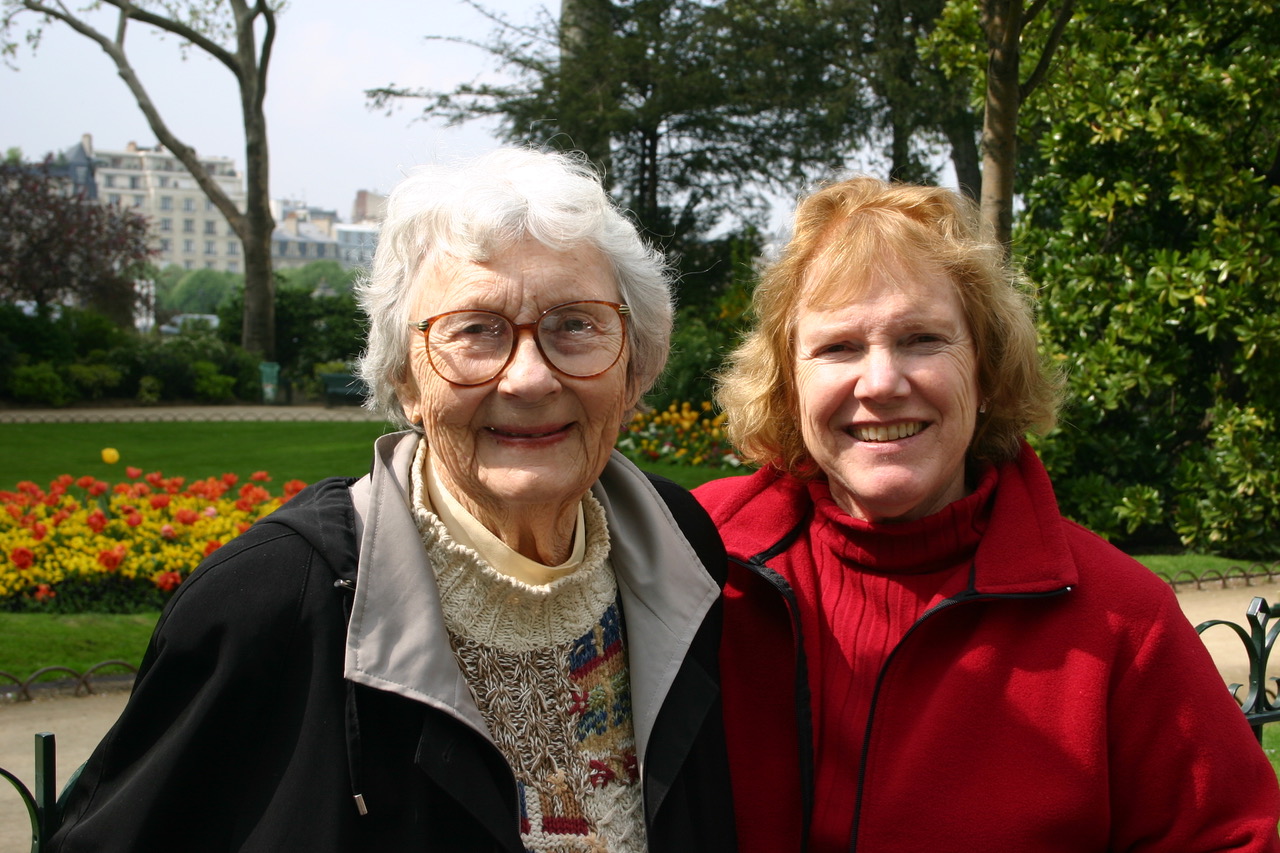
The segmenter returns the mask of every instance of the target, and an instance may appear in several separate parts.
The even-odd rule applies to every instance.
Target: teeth
[[[924,424],[920,422],[911,422],[881,426],[868,426],[858,427],[853,430],[853,434],[856,439],[863,441],[881,442],[895,440],[915,435],[924,428]]]

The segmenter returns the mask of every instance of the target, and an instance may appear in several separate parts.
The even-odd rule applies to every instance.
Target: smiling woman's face
[[[834,500],[852,516],[872,521],[915,519],[929,515],[965,495],[965,456],[975,429],[980,396],[975,349],[957,290],[943,270],[936,268],[913,274],[891,266],[886,274],[873,274],[858,297],[833,307],[801,305],[795,332],[795,372],[802,433],[807,450],[828,478]],[[827,266],[817,261],[809,274],[822,276]]]
[[[493,381],[475,387],[456,387],[443,380],[430,365],[422,334],[412,336],[408,381],[400,394],[408,418],[421,423],[435,466],[449,492],[492,531],[570,514],[603,470],[632,401],[627,398],[627,351],[602,376],[574,379],[553,371],[540,353],[530,332],[520,333],[511,362]],[[576,300],[620,301],[611,267],[601,253],[590,246],[559,253],[528,239],[482,264],[447,259],[419,273],[411,317],[414,322],[452,310],[479,309],[501,313],[516,323],[529,323],[550,307]]]

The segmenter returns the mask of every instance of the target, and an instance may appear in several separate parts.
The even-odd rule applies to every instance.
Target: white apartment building
[[[189,270],[202,269],[243,272],[242,248],[240,240],[182,163],[162,146],[147,149],[131,141],[124,150],[94,150],[91,134],[85,134],[80,145],[96,166],[97,199],[101,202],[133,210],[150,218],[153,246],[160,251],[155,261],[159,267],[174,264]],[[246,198],[243,177],[230,157],[201,157],[200,161],[237,207],[243,210]]]

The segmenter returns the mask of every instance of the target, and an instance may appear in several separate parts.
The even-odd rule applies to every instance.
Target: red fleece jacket
[[[1104,541],[1060,516],[1047,476],[1029,446],[1017,461],[1001,467],[967,583],[940,585],[941,594],[884,654],[868,696],[850,704],[868,709],[845,739],[855,758],[846,769],[851,804],[848,842],[839,846],[810,833],[816,772],[826,755],[814,756],[815,723],[808,663],[803,576],[820,560],[832,560],[829,532],[817,533],[830,511],[816,511],[809,485],[770,471],[709,483],[695,492],[722,531],[731,558],[722,657],[722,687],[741,850],[777,853],[794,850],[912,851],[1279,851],[1280,791],[1273,771],[1167,584]],[[876,608],[864,608],[844,624],[827,624],[834,641],[881,627],[861,623],[882,618]],[[864,571],[857,542],[838,556],[851,572]],[[832,702],[827,698],[819,724],[830,731]]]

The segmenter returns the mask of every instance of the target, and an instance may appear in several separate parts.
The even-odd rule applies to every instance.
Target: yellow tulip
[[[104,463],[109,464],[114,464],[118,462],[120,458],[120,453],[114,448],[108,447],[102,449],[101,456]]]

